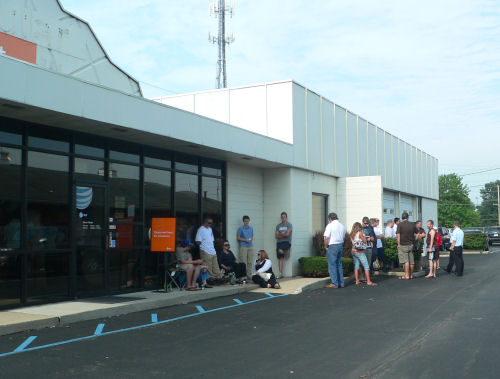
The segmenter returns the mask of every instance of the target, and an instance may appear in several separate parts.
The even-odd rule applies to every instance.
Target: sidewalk
[[[282,279],[279,284],[283,287],[279,290],[271,289],[263,289],[254,284],[216,286],[210,289],[192,292],[175,290],[171,292],[144,291],[125,294],[84,299],[14,309],[0,312],[0,335],[4,335],[32,329],[38,329],[59,326],[75,322],[104,318],[164,307],[195,302],[214,298],[234,295],[246,292],[267,293],[279,293],[298,294],[307,289],[312,290],[322,287],[328,282],[329,278],[311,278],[296,277]]]

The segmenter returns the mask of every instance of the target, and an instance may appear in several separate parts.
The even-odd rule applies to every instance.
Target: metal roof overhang
[[[149,100],[130,95],[63,75],[8,57],[0,56],[0,116],[121,140],[174,151],[264,168],[291,167],[293,160],[293,145],[251,132],[201,116]]]

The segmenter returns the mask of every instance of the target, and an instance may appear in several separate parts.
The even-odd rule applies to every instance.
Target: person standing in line
[[[414,249],[416,250],[418,247],[418,241],[420,240],[424,241],[422,240],[427,237],[424,229],[422,227],[422,221],[418,219],[415,223],[415,225],[418,231],[415,235]],[[425,259],[424,259],[427,255],[427,251],[424,247],[422,254],[421,267],[422,271],[424,268],[424,263]]]
[[[365,252],[368,262],[370,266],[370,272],[373,273],[372,259],[374,247],[376,247],[375,242],[376,244],[375,239],[376,239],[374,230],[370,223],[370,219],[367,216],[363,217],[362,222],[363,232],[366,239],[366,248]]]
[[[413,247],[414,242],[415,238],[415,234],[418,232],[415,224],[408,221],[409,216],[407,212],[403,212],[402,217],[403,221],[398,224],[396,235],[397,235],[398,249],[398,259],[400,264],[404,264],[405,275],[398,278],[405,280],[413,279],[414,262]]]
[[[400,222],[400,218],[396,217],[395,216],[394,221],[393,228],[395,236],[397,232],[397,228]]]
[[[437,261],[439,257],[439,251],[435,247],[435,240],[436,232],[434,229],[434,224],[433,220],[428,220],[427,225],[428,231],[426,240],[427,250],[429,265],[429,273],[424,278],[429,278],[433,277],[436,278],[437,266]]]
[[[344,226],[339,222],[337,214],[332,212],[328,216],[329,222],[325,229],[324,238],[325,249],[327,250],[326,254],[328,263],[328,269],[330,276],[331,283],[325,286],[328,288],[340,288],[344,287],[342,260],[343,247],[346,230]]]
[[[378,258],[380,269],[381,270],[383,270],[384,266],[384,251],[382,239],[384,239],[386,235],[382,232],[382,228],[380,225],[380,221],[377,217],[374,221],[373,228],[377,239],[376,248],[376,253],[372,255],[376,256],[375,257],[375,261]],[[375,252],[375,247],[374,250]]]
[[[351,230],[350,237],[353,245],[352,254],[354,264],[355,284],[360,285],[361,283],[359,271],[361,265],[363,266],[365,274],[367,285],[371,286],[375,286],[378,284],[373,283],[370,278],[370,274],[369,265],[364,251],[366,246],[366,239],[364,235],[362,226],[359,222],[355,222]]]
[[[237,238],[239,245],[239,261],[246,264],[246,276],[249,281],[252,276],[252,269],[254,260],[254,253],[253,244],[254,234],[253,227],[249,225],[250,221],[250,217],[246,215],[242,217],[243,225],[244,226],[240,226],[237,231]]]
[[[287,212],[281,212],[281,222],[276,226],[275,233],[275,237],[277,241],[277,245],[276,250],[279,263],[279,273],[277,277],[278,279],[283,277],[283,266],[285,257],[288,253],[290,249],[291,245],[292,224],[287,221]]]
[[[396,234],[394,228],[393,229],[394,223],[395,222],[391,219],[390,218],[387,222],[387,223],[384,234],[385,238],[396,238]]]
[[[214,238],[211,226],[213,225],[213,220],[208,217],[204,219],[203,225],[199,227],[198,231],[197,231],[195,240],[200,249],[200,257],[206,267],[209,274],[211,278],[217,279],[221,279],[222,275],[219,268],[216,251],[214,245]]]
[[[459,277],[463,276],[464,263],[463,258],[463,251],[464,233],[460,227],[460,222],[455,220],[454,225],[454,229],[452,233],[450,241],[452,242],[450,249],[450,257],[448,265],[445,271],[451,273],[454,264],[456,268],[455,274]]]

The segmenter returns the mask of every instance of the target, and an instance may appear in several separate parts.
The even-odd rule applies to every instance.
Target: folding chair
[[[181,290],[185,287],[185,273],[179,266],[179,261],[175,261],[170,263],[166,263],[164,266],[164,287],[167,292],[173,290],[174,286]]]

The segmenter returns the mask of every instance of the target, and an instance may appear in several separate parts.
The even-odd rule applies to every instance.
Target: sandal
[[[337,286],[332,283],[329,284],[324,287],[327,288],[338,288],[338,286]]]
[[[373,282],[369,283],[366,284],[369,286],[377,286],[377,284]]]
[[[399,279],[397,280],[410,280],[411,278],[410,277],[402,276],[397,278]]]

